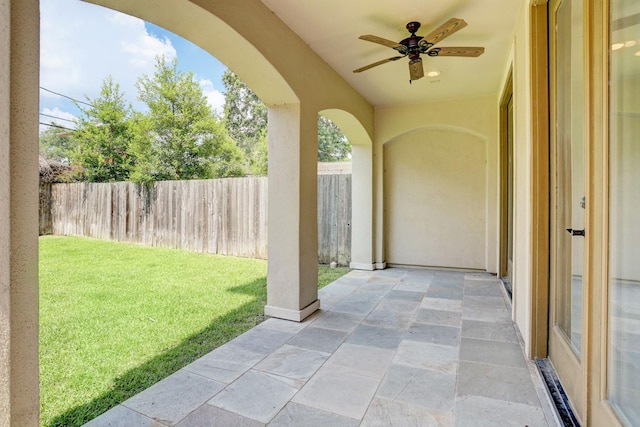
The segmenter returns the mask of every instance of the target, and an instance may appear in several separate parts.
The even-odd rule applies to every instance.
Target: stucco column
[[[317,258],[318,254],[317,223],[317,111],[304,111],[300,104],[288,104],[269,107],[268,145],[268,160],[269,164],[268,181],[268,263],[266,315],[300,322],[319,308],[319,301],[317,297]]]
[[[38,358],[38,151],[39,39],[39,0],[0,0],[0,426],[38,426],[39,410]]]
[[[383,143],[377,137],[374,141],[373,150],[373,210],[374,232],[374,261],[375,269],[385,269],[386,267],[384,232],[385,234],[384,221],[384,163],[383,159],[384,147]]]
[[[373,160],[372,144],[366,145],[352,145],[352,235],[350,268],[364,270],[374,270],[375,266],[373,249],[374,245],[373,236]]]

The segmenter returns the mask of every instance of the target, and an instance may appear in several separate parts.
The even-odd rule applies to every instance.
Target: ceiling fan
[[[463,19],[452,18],[424,37],[415,34],[421,26],[420,22],[410,22],[406,25],[406,29],[411,33],[410,37],[406,38],[399,42],[396,42],[373,35],[363,35],[358,38],[395,49],[401,55],[388,58],[357,69],[352,72],[358,73],[383,64],[401,59],[407,56],[409,57],[409,65],[410,81],[417,80],[424,76],[421,54],[425,54],[432,57],[443,56],[477,57],[484,53],[484,47],[434,47],[434,45],[468,25]]]

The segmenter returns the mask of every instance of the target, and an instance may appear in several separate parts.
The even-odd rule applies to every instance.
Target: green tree
[[[81,111],[74,137],[77,143],[72,158],[72,163],[83,168],[88,181],[95,182],[124,181],[128,179],[131,170],[134,164],[134,158],[130,155],[129,147],[135,135],[131,126],[132,108],[130,104],[125,101],[124,95],[120,90],[120,86],[109,76],[104,80],[100,94],[96,99],[91,100],[87,98],[89,107],[79,103],[76,104]]]
[[[152,76],[144,75],[137,81],[138,98],[148,106],[148,113],[143,117],[138,115],[135,121],[139,136],[136,140],[133,151],[138,160],[132,180],[139,182],[154,180],[183,179],[201,179],[242,175],[242,153],[234,144],[223,126],[210,109],[199,85],[195,80],[192,72],[179,72],[177,59],[169,61],[159,56],[156,60],[156,71]]]
[[[39,154],[48,160],[59,162],[66,165],[70,164],[76,145],[75,139],[73,137],[72,131],[67,130],[57,126],[56,123],[52,123],[51,126],[41,131],[39,135]]]
[[[351,150],[351,146],[349,142],[337,125],[330,120],[323,116],[318,116],[318,161],[325,162],[332,162],[345,161],[350,159]]]

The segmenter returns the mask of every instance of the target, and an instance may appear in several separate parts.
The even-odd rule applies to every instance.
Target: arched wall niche
[[[486,237],[487,211],[487,137],[475,131],[461,127],[442,125],[431,125],[413,129],[397,136],[384,144],[384,174],[385,250],[387,263],[393,265],[408,265],[486,270]]]

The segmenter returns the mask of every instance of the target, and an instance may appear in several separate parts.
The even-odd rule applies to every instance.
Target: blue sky
[[[40,86],[57,93],[83,101],[88,97],[92,99],[98,96],[104,78],[110,75],[120,84],[122,90],[135,109],[142,110],[143,106],[136,98],[135,82],[142,74],[153,74],[156,55],[164,55],[169,58],[177,57],[180,69],[193,72],[211,106],[219,111],[224,101],[221,77],[226,67],[208,53],[197,46],[157,26],[118,12],[78,0],[41,0],[41,47]],[[64,126],[73,127],[72,123],[61,119],[71,120],[79,115],[79,111],[70,99],[40,90],[40,121],[47,123],[54,121]],[[57,120],[47,116],[53,116],[61,118]]]

